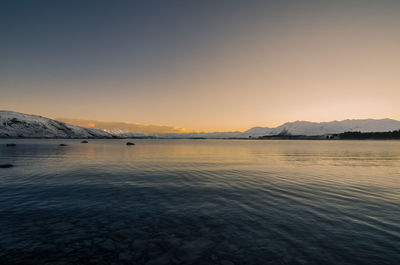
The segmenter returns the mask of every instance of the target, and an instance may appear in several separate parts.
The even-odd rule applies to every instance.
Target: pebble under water
[[[128,147],[125,140],[90,140],[85,145],[79,140],[14,139],[16,147],[6,148],[7,139],[0,139],[0,164],[12,164],[13,168],[0,168],[0,264],[222,264],[398,264],[400,260],[400,141],[291,141],[269,140],[134,140],[135,145]]]

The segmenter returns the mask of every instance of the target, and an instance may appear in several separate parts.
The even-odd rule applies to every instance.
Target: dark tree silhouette
[[[382,132],[346,132],[339,134],[339,139],[400,139],[400,130],[396,131]]]

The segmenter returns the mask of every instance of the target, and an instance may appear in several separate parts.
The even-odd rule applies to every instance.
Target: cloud
[[[140,124],[128,122],[115,122],[92,120],[79,119],[65,118],[58,118],[57,120],[70,124],[83,127],[91,128],[95,128],[110,131],[116,131],[128,133],[128,132],[133,133],[161,134],[174,133],[186,133],[187,131],[183,128],[171,126],[150,125],[146,124]]]

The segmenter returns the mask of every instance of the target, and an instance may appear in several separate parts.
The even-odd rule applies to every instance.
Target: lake
[[[81,140],[41,139],[0,139],[0,164],[11,163],[13,168],[0,168],[0,264],[222,264],[400,264],[400,141],[335,141],[235,140],[180,140],[134,139],[135,146],[126,146],[127,140],[92,140],[82,145]],[[16,147],[6,147],[6,143],[16,143]]]

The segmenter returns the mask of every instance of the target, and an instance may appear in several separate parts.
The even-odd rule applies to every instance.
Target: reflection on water
[[[135,140],[136,146],[126,146],[123,140],[93,140],[81,145],[79,140],[15,140],[17,147],[5,147],[9,140],[1,139],[0,144],[0,164],[11,163],[16,167],[0,170],[0,264],[397,264],[400,259],[400,141],[330,141],[184,140]],[[69,146],[58,146],[65,142]]]

